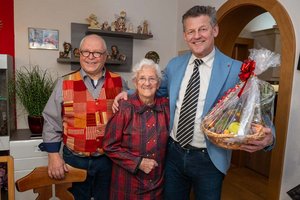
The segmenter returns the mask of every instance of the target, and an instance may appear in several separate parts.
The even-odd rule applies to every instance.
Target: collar
[[[202,63],[206,64],[208,67],[212,67],[213,60],[215,55],[215,48],[213,48],[213,50],[206,56],[200,59],[204,62]],[[189,65],[194,65],[194,61],[195,59],[199,59],[200,58],[198,58],[193,54],[192,54],[189,61]]]
[[[85,79],[88,77],[90,79],[91,79],[83,69],[81,67],[80,72],[82,76],[84,80]],[[102,75],[98,80],[102,79],[100,78],[105,78],[106,72],[107,71],[105,67],[103,67],[102,72],[103,72]]]
[[[136,112],[137,113],[141,114],[150,109],[151,110],[158,112],[162,112],[163,110],[162,106],[158,104],[158,101],[156,97],[154,100],[154,104],[150,105],[150,106],[143,103],[138,96],[137,92],[135,92],[130,98],[132,103],[135,108]]]

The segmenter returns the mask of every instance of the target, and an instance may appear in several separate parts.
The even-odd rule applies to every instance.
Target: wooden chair
[[[38,193],[36,200],[46,200],[53,199],[53,197],[57,197],[62,200],[74,200],[73,195],[67,190],[72,186],[72,182],[83,182],[86,178],[87,174],[86,170],[75,168],[68,165],[69,172],[65,174],[65,179],[59,180],[51,179],[48,175],[47,167],[45,166],[35,168],[33,171],[24,177],[16,181],[16,187],[19,192],[21,192],[33,189],[34,193]]]
[[[8,191],[8,198],[9,200],[13,200],[15,199],[14,180],[14,162],[13,157],[9,156],[0,156],[0,163],[6,163],[7,165],[7,169]],[[1,192],[0,194],[1,196]]]

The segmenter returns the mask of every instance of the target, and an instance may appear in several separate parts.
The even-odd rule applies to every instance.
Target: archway
[[[277,108],[277,115],[275,123],[277,132],[276,139],[276,145],[272,153],[269,181],[267,195],[267,199],[273,200],[274,199],[279,199],[284,158],[283,158],[285,147],[288,124],[291,98],[293,77],[295,54],[295,35],[293,26],[290,18],[287,12],[284,8],[278,1],[274,0],[263,1],[259,0],[229,0],[221,6],[217,12],[220,31],[218,38],[216,40],[216,44],[221,51],[228,55],[231,55],[235,41],[239,34],[246,25],[250,21],[257,16],[268,11],[273,16],[278,26],[281,37],[281,61],[280,76]]]

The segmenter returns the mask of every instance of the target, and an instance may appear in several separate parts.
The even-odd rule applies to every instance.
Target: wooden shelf
[[[57,62],[60,63],[66,64],[71,63],[79,63],[79,58],[57,58]]]
[[[147,34],[141,34],[125,32],[109,31],[100,30],[96,29],[88,29],[86,32],[86,34],[98,34],[102,36],[117,37],[130,38],[144,40],[148,39],[153,37],[153,35]]]
[[[64,64],[75,63],[79,63],[79,58],[57,58],[57,62],[60,63]],[[111,65],[119,65],[126,64],[126,62],[117,60],[108,60],[110,59],[106,60],[106,64]]]
[[[79,48],[81,39],[88,34],[96,34],[101,36],[105,40],[108,49],[108,53],[110,53],[112,45],[117,45],[119,49],[120,54],[124,54],[126,57],[126,61],[124,62],[117,60],[107,60],[106,64],[108,68],[112,71],[117,72],[131,72],[133,55],[133,40],[136,39],[141,40],[145,40],[150,38],[154,38],[152,34],[141,34],[125,32],[110,31],[106,31],[97,29],[89,29],[88,24],[76,23],[71,23],[71,43],[73,48]],[[67,59],[63,58],[58,58],[56,62],[67,64],[71,64],[71,70],[76,70],[80,68],[79,61],[80,60],[72,58]]]

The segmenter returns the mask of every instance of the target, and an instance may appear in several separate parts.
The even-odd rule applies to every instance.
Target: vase
[[[44,119],[43,116],[28,116],[28,122],[29,128],[32,134],[36,136],[38,135],[42,135]]]

